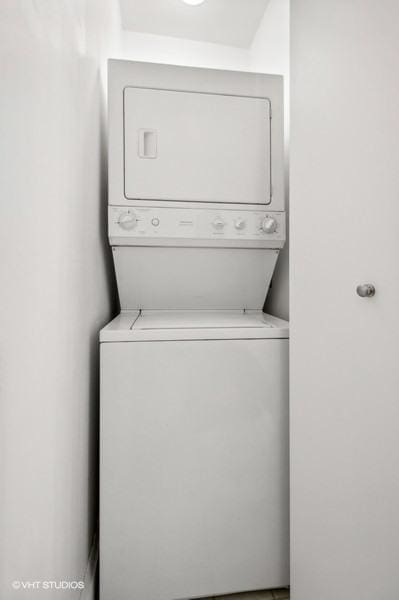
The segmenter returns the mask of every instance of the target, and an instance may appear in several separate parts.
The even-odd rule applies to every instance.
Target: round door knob
[[[262,231],[268,234],[271,234],[275,232],[277,228],[277,222],[274,218],[270,217],[265,217],[261,223],[261,227]]]
[[[118,223],[121,228],[126,230],[130,230],[134,228],[137,224],[137,220],[135,214],[132,212],[125,211],[127,212],[122,212],[119,216]]]
[[[245,228],[246,224],[245,220],[241,218],[237,218],[234,223],[236,229],[238,230],[242,230]]]
[[[374,285],[372,284],[362,284],[358,286],[357,285],[356,291],[359,296],[365,298],[372,297],[374,296],[376,291]]]
[[[213,225],[214,229],[218,230],[222,230],[224,228],[225,224],[224,220],[221,218],[217,218],[213,221]]]

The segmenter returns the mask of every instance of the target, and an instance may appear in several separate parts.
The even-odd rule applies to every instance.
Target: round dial
[[[136,217],[134,213],[129,211],[126,211],[119,214],[118,223],[120,227],[126,230],[130,230],[134,228],[136,226],[137,222],[137,221]]]
[[[275,232],[277,228],[277,222],[274,218],[270,217],[266,217],[262,220],[261,227],[262,231],[268,234],[271,234]]]
[[[225,225],[225,221],[220,217],[216,217],[212,224],[214,228],[214,229],[219,230],[219,231],[223,229]]]
[[[241,218],[237,218],[234,223],[236,229],[238,230],[242,230],[245,228],[246,224],[245,220]]]

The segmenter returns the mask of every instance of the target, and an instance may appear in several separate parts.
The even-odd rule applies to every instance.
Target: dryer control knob
[[[268,234],[271,234],[275,232],[277,228],[277,222],[274,218],[270,217],[265,217],[261,223],[261,227],[262,231]]]
[[[236,229],[238,230],[242,230],[245,228],[246,224],[245,220],[241,218],[237,218],[234,223]]]
[[[215,229],[220,231],[221,229],[222,231],[225,226],[225,222],[221,217],[217,217],[213,222],[212,224],[214,228]]]
[[[125,230],[129,230],[134,229],[137,223],[136,215],[132,212],[127,211],[120,213],[118,220],[118,223],[121,228]]]

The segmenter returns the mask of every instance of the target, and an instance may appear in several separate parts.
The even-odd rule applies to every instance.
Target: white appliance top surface
[[[192,310],[182,311],[163,311],[152,310],[148,311],[124,311],[119,315],[100,332],[100,342],[132,341],[156,341],[242,339],[289,338],[288,322],[266,314],[260,311],[196,311]]]
[[[143,311],[134,323],[133,328],[142,330],[155,329],[176,329],[209,328],[254,327],[271,327],[271,324],[265,322],[260,315],[252,315],[244,313],[209,311]]]

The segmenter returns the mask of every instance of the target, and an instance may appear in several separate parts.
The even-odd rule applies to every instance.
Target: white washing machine
[[[112,61],[110,69],[110,182],[109,229],[122,311],[101,333],[100,600],[175,600],[284,586],[289,584],[288,533],[288,323],[261,312],[285,233],[282,144],[282,86],[281,77]]]
[[[101,549],[103,598],[152,600],[190,598],[240,591],[284,586],[288,584],[288,331],[286,323],[261,313],[234,312],[145,311],[122,313],[101,333],[102,439],[102,498]]]

